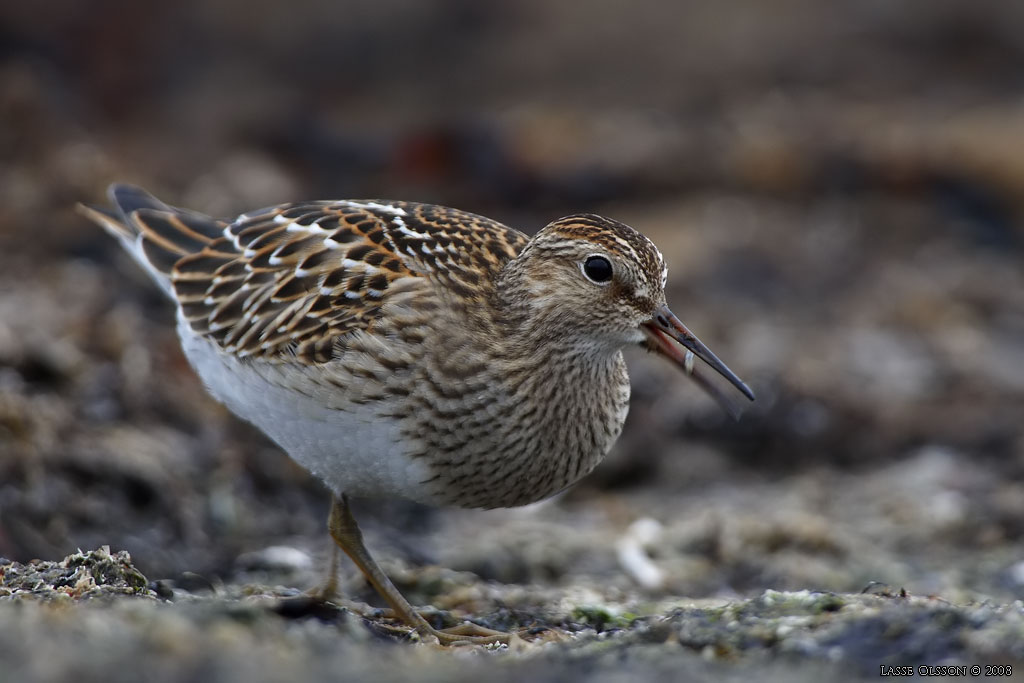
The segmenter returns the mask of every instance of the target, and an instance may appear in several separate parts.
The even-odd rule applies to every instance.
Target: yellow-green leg
[[[332,543],[331,554],[331,558],[327,574],[322,585],[318,587],[309,589],[305,594],[326,602],[332,602],[337,600],[340,594],[338,584],[339,556],[340,549],[336,544]]]
[[[372,557],[363,542],[361,532],[351,512],[346,495],[333,498],[328,521],[328,529],[337,546],[349,556],[373,587],[388,603],[396,616],[413,628],[422,636],[435,636],[443,645],[458,642],[469,642],[478,644],[507,643],[511,634],[484,628],[468,622],[451,629],[437,630],[430,626],[402,595]],[[324,590],[334,592],[336,588],[336,572],[337,552],[332,561],[332,573]]]

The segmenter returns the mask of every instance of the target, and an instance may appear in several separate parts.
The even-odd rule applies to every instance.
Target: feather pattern
[[[407,290],[410,279],[426,279],[454,297],[479,300],[489,294],[484,284],[527,243],[526,235],[486,218],[449,208],[415,203],[367,200],[325,201],[287,204],[247,213],[230,222],[167,206],[139,188],[117,184],[110,193],[120,215],[98,209],[88,210],[135,252],[176,299],[191,329],[238,357],[313,364],[328,362],[336,355],[339,340],[353,332],[371,330],[394,292]]]

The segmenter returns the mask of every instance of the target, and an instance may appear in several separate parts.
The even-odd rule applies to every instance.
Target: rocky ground
[[[989,676],[1011,677],[1024,657],[1024,605],[956,605],[942,599],[873,587],[859,594],[812,591],[782,592],[769,590],[748,599],[641,599],[593,586],[563,593],[536,585],[528,589],[479,585],[477,580],[448,570],[428,572],[418,580],[438,600],[457,594],[483,607],[480,623],[521,633],[509,645],[444,647],[401,634],[372,609],[360,615],[295,594],[294,590],[248,584],[185,590],[146,581],[127,555],[103,548],[56,561],[4,566],[0,596],[6,599],[0,611],[0,652],[12,665],[8,680],[138,681],[219,680],[227,681],[322,680],[363,677],[379,680],[407,680],[414,670],[417,680],[562,680],[585,675],[596,681],[695,676],[729,680],[816,680],[837,674],[873,677],[887,667],[977,666]],[[447,611],[432,616],[440,626],[458,623]]]
[[[1024,195],[1021,12],[1012,2],[930,3],[690,2],[673,10],[600,0],[585,14],[546,3],[381,2],[348,11],[310,1],[257,10],[230,0],[155,10],[113,0],[55,3],[44,18],[29,4],[0,10],[0,401],[0,607],[0,681],[376,679],[633,679],[638,675],[723,680],[877,677],[881,665],[1024,665]],[[484,213],[530,232],[567,212],[596,211],[624,220],[654,238],[670,263],[669,301],[679,317],[756,390],[759,399],[734,423],[657,357],[629,354],[634,396],[625,434],[605,463],[581,484],[554,500],[514,511],[433,510],[396,501],[360,501],[356,510],[372,550],[402,590],[441,621],[467,618],[525,634],[509,648],[441,648],[396,634],[358,573],[343,565],[341,585],[361,610],[311,604],[300,592],[320,582],[327,559],[326,492],[263,437],[207,398],[177,347],[169,305],[117,247],[72,212],[76,201],[98,201],[112,179],[142,183],[174,203],[224,215],[295,198],[377,196],[434,201]]]

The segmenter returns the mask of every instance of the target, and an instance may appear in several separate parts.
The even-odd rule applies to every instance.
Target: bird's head
[[[667,268],[662,254],[650,240],[629,226],[597,215],[581,214],[566,217],[550,223],[533,237],[516,259],[509,263],[503,276],[510,280],[505,290],[515,308],[527,311],[534,329],[568,341],[580,353],[612,354],[629,345],[641,345],[666,357],[685,371],[718,401],[734,413],[731,402],[718,391],[694,360],[699,359],[724,377],[751,401],[754,397],[752,391],[694,335],[680,321],[667,306],[665,295]]]

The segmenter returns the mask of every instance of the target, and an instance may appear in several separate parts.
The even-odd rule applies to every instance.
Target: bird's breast
[[[426,463],[431,473],[426,488],[434,503],[479,508],[513,507],[527,504],[552,496],[585,476],[604,458],[620,434],[628,409],[630,386],[621,353],[599,364],[572,359],[539,363],[540,367],[503,367],[465,383],[465,396],[419,396],[420,412],[407,422],[406,433],[417,436],[411,456]]]

